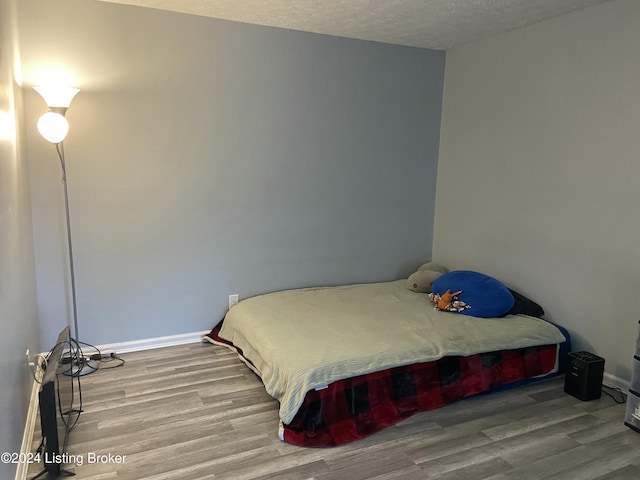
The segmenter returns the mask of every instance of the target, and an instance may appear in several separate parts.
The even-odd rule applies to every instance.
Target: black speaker
[[[601,397],[602,385],[605,359],[585,351],[580,352],[572,352],[568,354],[568,365],[565,377],[564,391],[569,394],[581,400],[585,401],[597,399]]]

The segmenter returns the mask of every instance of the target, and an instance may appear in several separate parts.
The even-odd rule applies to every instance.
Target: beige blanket
[[[242,301],[231,309],[226,316],[220,334],[222,338],[233,342],[255,366],[269,394],[280,402],[280,418],[285,425],[291,422],[302,402],[307,391],[325,386],[337,380],[403,365],[436,360],[444,356],[469,355],[484,352],[560,343],[565,340],[559,329],[540,319],[518,315],[499,318],[478,318],[434,310],[427,295],[408,291],[405,279],[391,282],[290,290],[253,297]]]

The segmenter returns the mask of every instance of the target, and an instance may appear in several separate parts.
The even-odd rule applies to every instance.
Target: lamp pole
[[[76,341],[79,341],[77,306],[74,263],[70,218],[67,182],[66,166],[64,154],[64,147],[61,141],[60,143],[54,144],[60,161],[62,172],[62,180],[64,193],[65,207],[67,239],[71,287],[74,330],[74,337]]]

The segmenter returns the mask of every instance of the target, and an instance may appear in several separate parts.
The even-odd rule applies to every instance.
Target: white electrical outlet
[[[35,376],[36,369],[36,365],[35,360],[36,362],[37,358],[32,359],[29,348],[27,349],[25,353],[27,366],[32,372]]]
[[[231,294],[233,295],[229,295],[228,301],[229,309],[230,309],[239,302],[239,295],[237,294]]]

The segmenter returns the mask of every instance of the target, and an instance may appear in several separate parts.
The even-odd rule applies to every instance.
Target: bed
[[[509,315],[493,318],[480,318],[435,310],[425,295],[407,290],[406,279],[388,282],[288,290],[248,298],[231,308],[221,323],[214,327],[204,340],[232,349],[261,379],[268,393],[279,401],[280,426],[278,434],[281,440],[301,446],[333,446],[365,437],[421,411],[437,408],[463,398],[500,387],[557,373],[561,351],[566,351],[569,337],[567,332],[542,319],[524,315]]]

